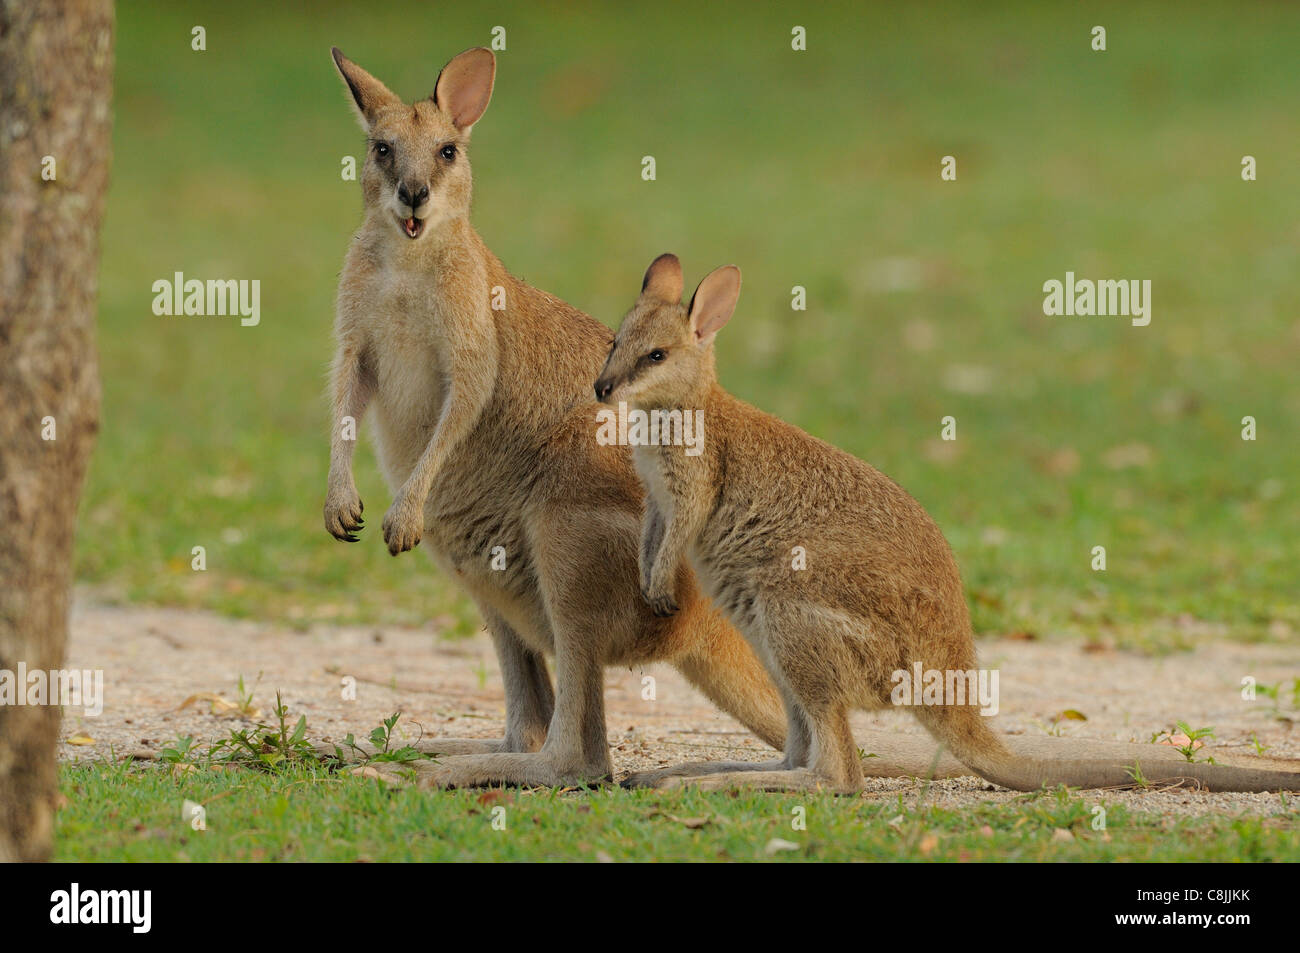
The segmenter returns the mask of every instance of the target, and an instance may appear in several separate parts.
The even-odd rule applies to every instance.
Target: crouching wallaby
[[[622,323],[595,388],[597,399],[642,411],[643,436],[634,447],[635,465],[649,493],[639,555],[642,595],[658,615],[672,615],[681,603],[679,564],[687,556],[706,592],[753,645],[785,699],[788,726],[783,760],[766,763],[699,763],[628,779],[633,784],[709,774],[705,786],[752,785],[772,790],[822,787],[850,791],[861,788],[864,770],[847,720],[850,710],[888,708],[902,672],[974,673],[976,664],[971,625],[955,560],[938,527],[916,500],[873,467],[725,393],[716,380],[713,340],[735,309],[742,281],[735,266],[719,267],[700,283],[688,308],[682,308],[683,272],[674,255],[656,258],[645,275],[641,295]],[[1043,760],[1020,757],[1009,752],[980,714],[980,701],[929,696],[911,708],[923,725],[965,765],[989,781],[1020,791],[1058,784],[1095,787],[1133,784],[1135,769],[1148,780],[1192,777],[1215,789],[1300,790],[1300,773],[1171,761],[1165,758]],[[683,421],[694,421],[694,441],[679,440]]]
[[[779,697],[746,642],[699,593],[688,568],[675,586],[681,610],[673,619],[655,617],[638,596],[636,551],[644,497],[626,446],[599,446],[590,386],[613,336],[600,322],[510,275],[470,225],[471,173],[467,152],[471,130],[488,106],[495,75],[494,54],[480,47],[461,54],[445,65],[430,97],[408,105],[334,48],[333,57],[368,137],[361,183],[365,217],[348,250],[338,289],[329,475],[324,510],[325,528],[338,539],[355,542],[362,527],[362,504],[351,473],[356,431],[368,407],[381,466],[394,497],[381,529],[393,555],[421,544],[476,602],[493,639],[505,682],[505,738],[436,740],[426,747],[446,757],[429,767],[428,782],[447,785],[506,783],[555,785],[600,780],[611,775],[603,700],[603,666],[666,661],[764,740],[780,748],[785,724]],[[553,691],[545,659],[555,658],[557,680]]]

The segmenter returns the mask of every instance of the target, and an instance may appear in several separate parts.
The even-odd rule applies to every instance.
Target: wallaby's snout
[[[614,389],[619,382],[618,375],[610,370],[614,362],[617,340],[611,346],[599,376],[594,385],[594,389],[596,400],[605,403],[610,403],[609,399]]]
[[[416,185],[411,183],[403,182],[398,185],[397,193],[400,202],[411,210],[412,216],[429,199],[429,188],[427,184]]]
[[[416,239],[423,233],[425,222],[430,211],[429,204],[429,187],[425,185],[414,185],[403,181],[398,183],[396,190],[396,207],[394,211],[406,236],[411,239]]]

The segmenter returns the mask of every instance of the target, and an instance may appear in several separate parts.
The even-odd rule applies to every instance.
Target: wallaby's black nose
[[[400,183],[398,189],[398,196],[400,201],[411,208],[413,212],[428,199],[429,194],[429,190],[427,186],[421,186],[415,189],[410,188],[406,183]]]
[[[594,386],[595,393],[597,400],[603,400],[611,394],[612,390],[612,384],[605,381],[597,381]]]

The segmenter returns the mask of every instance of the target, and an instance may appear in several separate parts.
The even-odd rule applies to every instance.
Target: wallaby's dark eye
[[[375,152],[377,157],[384,158],[390,154],[391,148],[387,143],[381,142],[377,142],[375,145]]]
[[[655,349],[648,354],[648,359],[653,362],[662,362],[666,357],[666,353],[661,349]]]
[[[441,148],[439,155],[445,160],[450,162],[455,158],[457,151],[455,144],[448,144]]]

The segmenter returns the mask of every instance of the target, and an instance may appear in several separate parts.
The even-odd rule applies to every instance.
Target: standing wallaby
[[[331,51],[368,137],[363,172],[364,219],[349,249],[339,283],[332,378],[332,439],[324,523],[338,540],[357,541],[363,507],[351,474],[356,428],[369,407],[379,459],[394,499],[383,521],[383,537],[394,556],[421,543],[477,603],[496,648],[506,688],[506,731],[503,740],[436,740],[428,748],[447,756],[429,770],[431,783],[459,786],[502,782],[551,785],[600,780],[611,775],[603,699],[603,667],[666,661],[764,740],[779,748],[785,739],[781,701],[747,644],[698,592],[688,568],[683,568],[676,589],[682,610],[674,619],[657,618],[639,599],[636,552],[644,496],[626,446],[598,446],[590,388],[613,334],[593,318],[510,275],[470,225],[471,173],[467,152],[471,130],[488,106],[495,75],[494,54],[480,47],[455,56],[440,73],[432,97],[407,105],[364,69]],[[554,655],[557,679],[554,695],[545,660]]]
[[[649,493],[639,555],[643,597],[658,615],[671,615],[682,602],[679,566],[687,556],[706,592],[749,640],[779,688],[788,710],[785,758],[769,763],[699,763],[633,777],[629,783],[662,783],[685,776],[713,775],[699,782],[712,788],[744,783],[772,790],[825,787],[848,791],[860,789],[864,774],[848,721],[850,710],[888,708],[901,672],[975,673],[973,634],[957,566],[942,533],[918,502],[872,466],[732,397],[717,384],[712,341],[736,307],[742,279],[736,266],[719,267],[700,283],[688,308],[682,308],[683,273],[676,257],[663,254],[647,270],[638,301],[625,317],[595,388],[597,398],[657,416],[645,432],[660,439],[638,441],[633,458]],[[1057,784],[1098,787],[1133,783],[1133,760],[1037,760],[1012,755],[984,721],[976,699],[913,706],[922,724],[966,766],[990,781],[1021,791]],[[1300,773],[1184,762],[1143,756],[1139,764],[1146,779],[1195,778],[1217,789],[1300,790]],[[690,443],[677,439],[674,423],[701,420]]]

